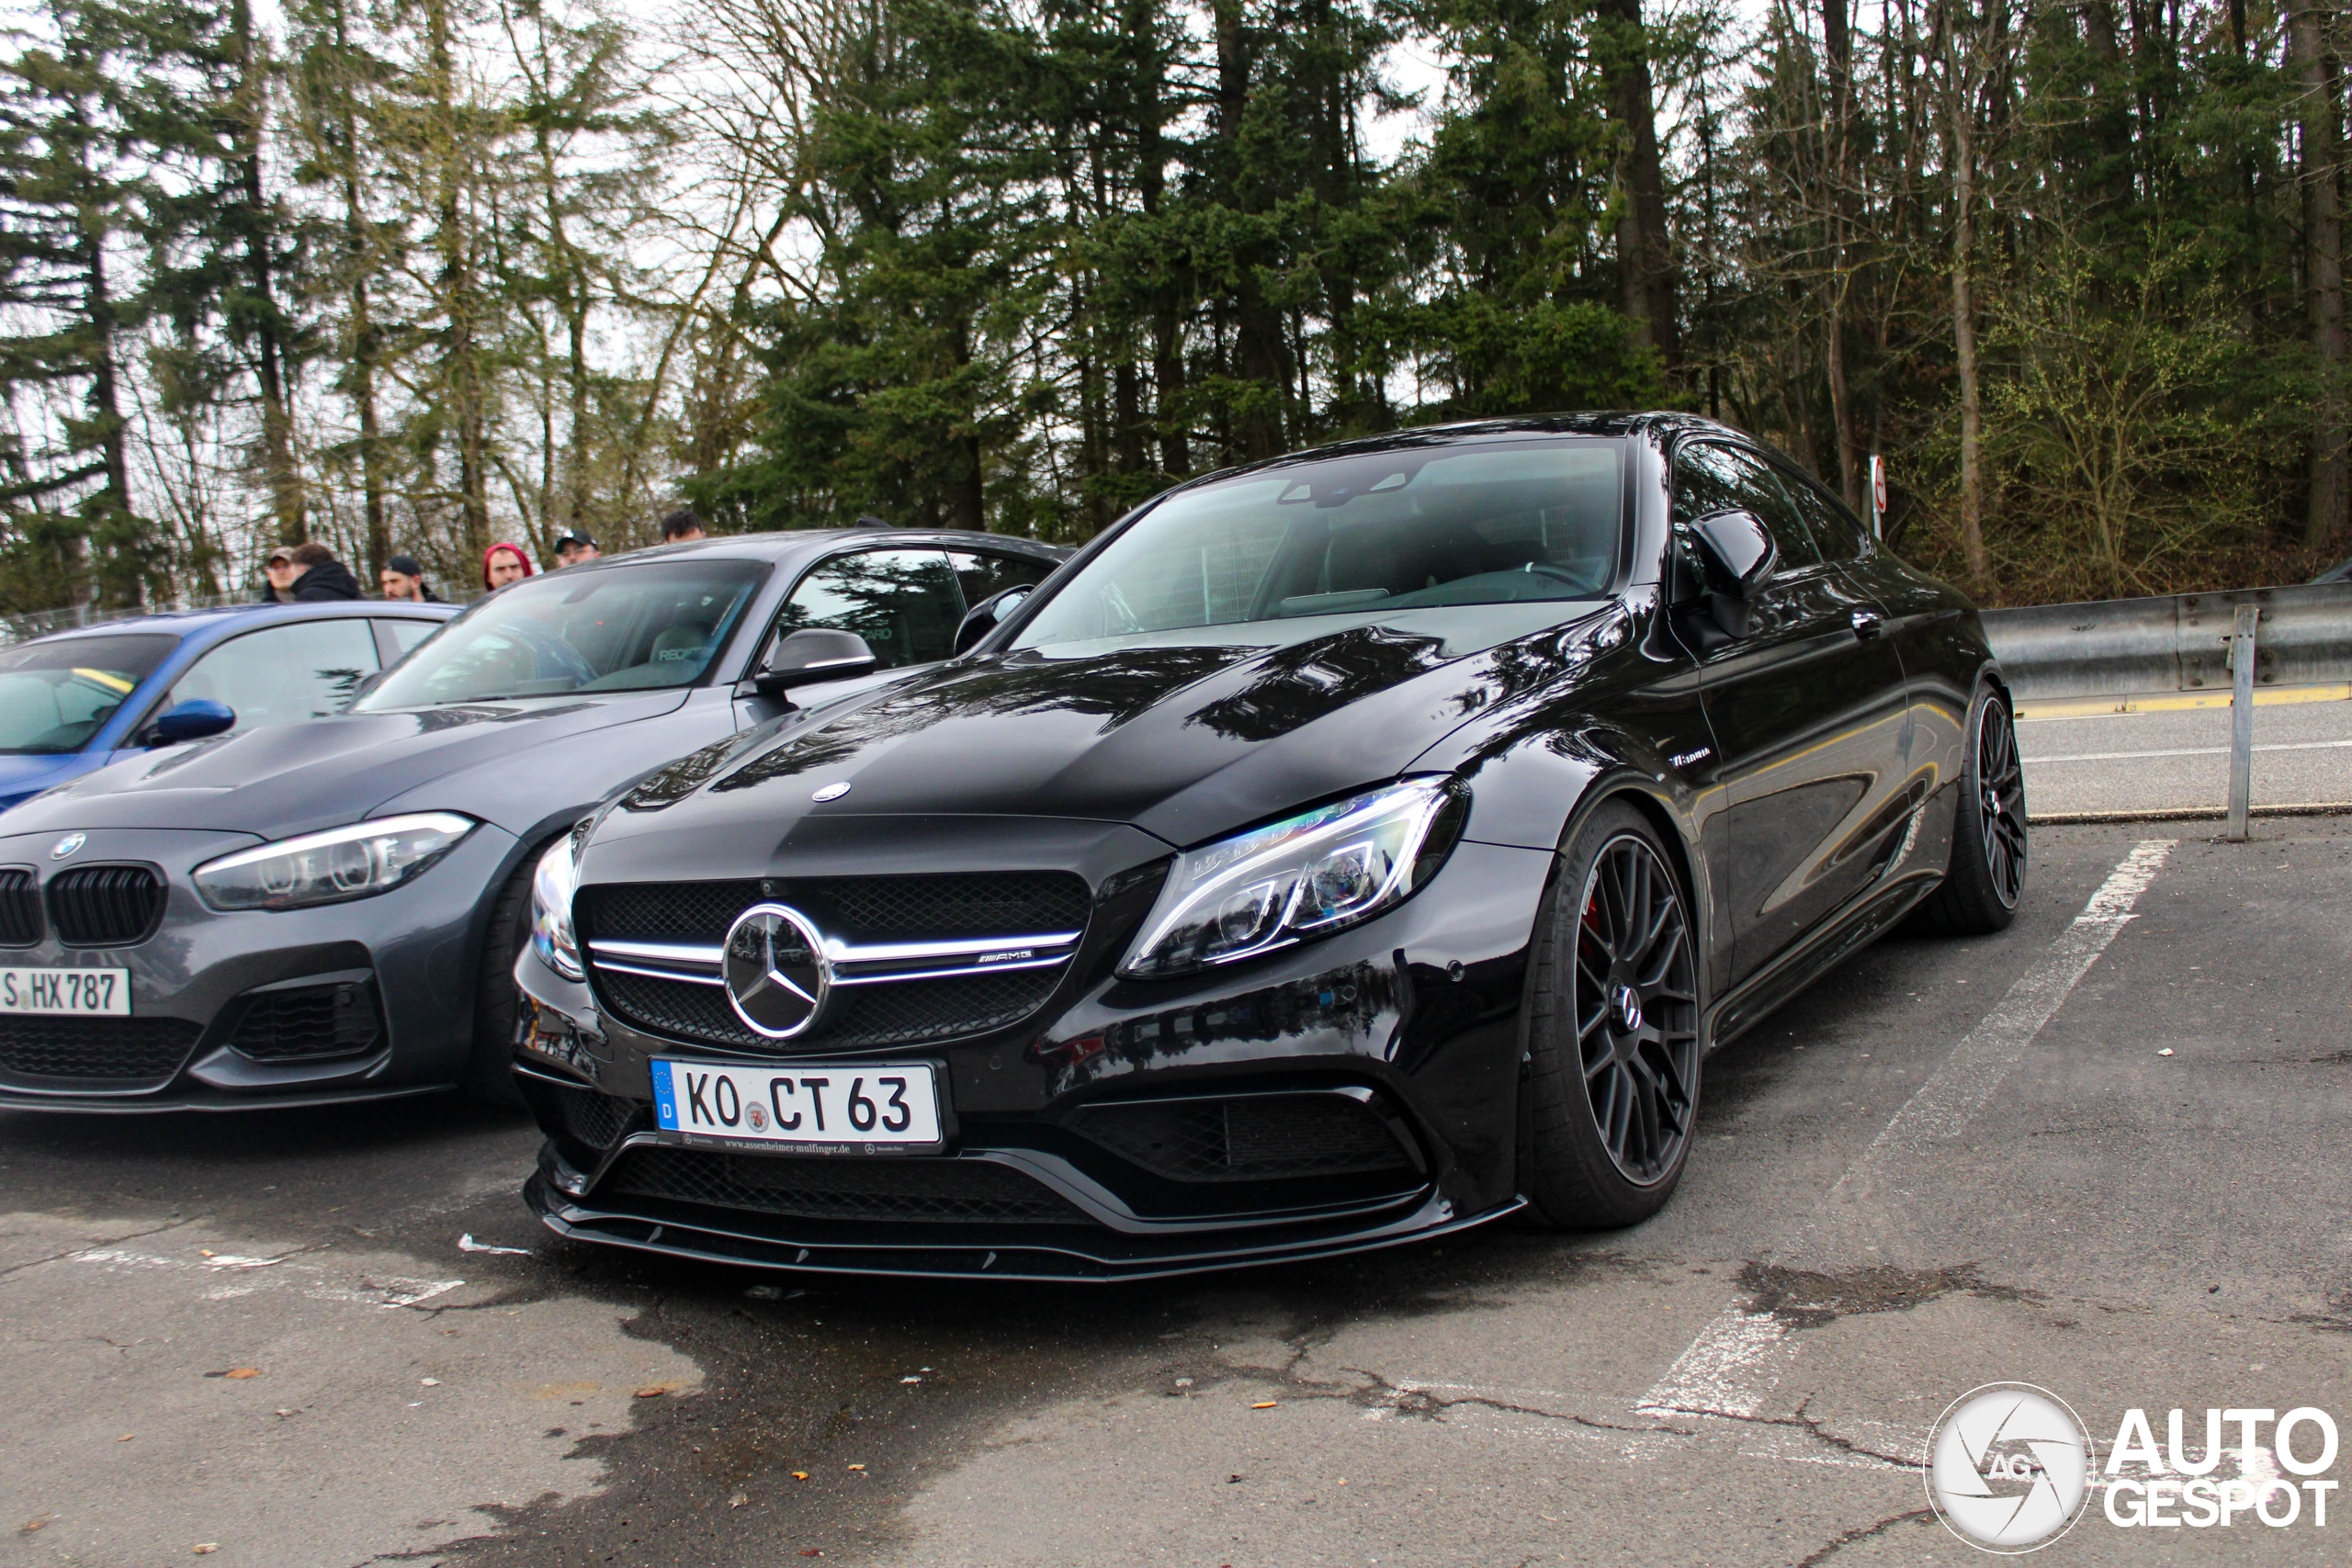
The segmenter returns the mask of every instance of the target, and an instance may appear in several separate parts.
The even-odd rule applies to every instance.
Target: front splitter
[[[1520,1197],[1474,1216],[1458,1217],[1445,1200],[1433,1198],[1410,1214],[1374,1227],[1220,1247],[1192,1234],[1183,1247],[1119,1257],[1105,1256],[1074,1242],[1018,1239],[937,1243],[802,1241],[738,1230],[712,1222],[614,1213],[565,1198],[535,1173],[525,1185],[525,1201],[552,1232],[568,1238],[681,1258],[821,1274],[1079,1282],[1139,1280],[1347,1256],[1446,1235],[1499,1220],[1525,1205]]]

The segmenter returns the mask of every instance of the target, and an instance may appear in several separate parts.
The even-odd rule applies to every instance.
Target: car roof
[[[12,646],[137,633],[165,634],[183,639],[215,628],[359,615],[438,620],[453,616],[462,605],[374,600],[339,600],[290,604],[257,603],[186,610],[158,611],[54,632],[24,640]]]
[[[1671,411],[1611,411],[1478,419],[1408,428],[1305,449],[1195,477],[1181,488],[1324,459],[1473,444],[1487,440],[1539,435],[1621,437],[1644,434],[1664,442],[1684,434],[1708,434],[1756,445],[1755,438],[1736,428],[1699,415]]]
[[[1018,536],[992,534],[966,529],[898,529],[883,527],[852,527],[830,529],[787,530],[708,536],[698,540],[652,546],[561,569],[565,571],[623,570],[634,563],[696,555],[729,559],[784,560],[827,552],[846,543],[967,547],[980,545],[1057,560],[1069,555],[1071,548]]]

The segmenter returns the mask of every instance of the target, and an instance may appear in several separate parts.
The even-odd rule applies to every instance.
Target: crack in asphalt
[[[1932,1509],[1922,1507],[1888,1517],[1871,1525],[1846,1531],[1797,1562],[1794,1568],[1817,1568],[1844,1548],[1881,1534],[1895,1526],[1908,1521],[1932,1517]]]
[[[50,1263],[69,1259],[96,1247],[111,1247],[199,1223],[203,1215],[170,1222],[120,1236],[76,1246],[52,1254],[0,1269],[0,1279],[7,1279],[20,1272]]]

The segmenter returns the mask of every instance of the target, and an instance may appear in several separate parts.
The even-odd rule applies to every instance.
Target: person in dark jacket
[[[358,582],[346,567],[335,558],[327,546],[312,541],[293,547],[289,559],[300,571],[291,584],[290,592],[280,592],[278,598],[299,603],[357,600],[362,596]]]

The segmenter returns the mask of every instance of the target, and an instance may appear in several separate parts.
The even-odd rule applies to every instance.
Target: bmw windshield
[[[571,569],[503,588],[420,646],[351,710],[362,712],[545,696],[682,687],[699,680],[726,642],[765,570],[760,562],[692,559]]]
[[[1607,592],[1621,548],[1623,446],[1618,441],[1586,439],[1400,449],[1282,466],[1175,493],[1131,525],[1059,589],[1013,640],[1021,649],[1141,634],[1322,615],[1372,615],[1433,607],[1591,599]]]

